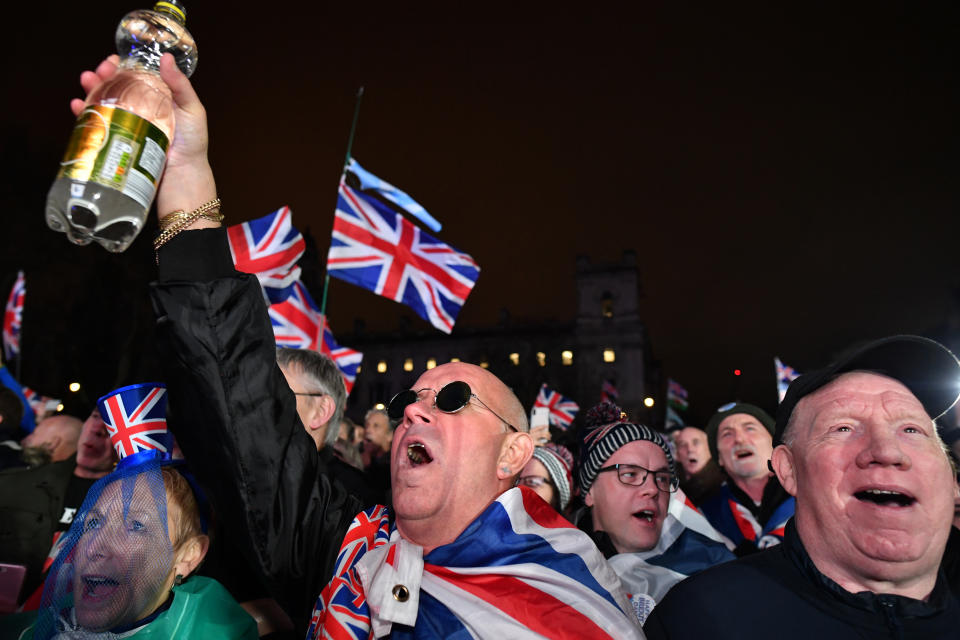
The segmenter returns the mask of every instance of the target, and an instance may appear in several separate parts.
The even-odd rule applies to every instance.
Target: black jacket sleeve
[[[158,347],[169,393],[170,426],[196,476],[209,493],[221,525],[236,531],[246,558],[263,575],[266,586],[302,630],[321,589],[330,580],[342,537],[361,505],[331,478],[297,415],[295,399],[275,361],[275,342],[261,289],[255,277],[234,271],[223,228],[182,232],[161,249],[159,282],[153,284],[151,293],[158,324]]]

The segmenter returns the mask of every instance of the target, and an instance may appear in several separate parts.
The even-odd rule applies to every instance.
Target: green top
[[[256,623],[225,589],[222,585],[210,578],[195,576],[178,586],[172,588],[174,597],[170,607],[141,629],[130,636],[139,639],[158,638],[189,638],[199,639],[214,638],[254,640],[258,638]],[[33,639],[33,628],[38,612],[35,611],[0,617],[0,637],[28,640]]]

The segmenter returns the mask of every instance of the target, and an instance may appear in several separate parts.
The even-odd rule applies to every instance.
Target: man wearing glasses
[[[643,425],[628,422],[622,419],[587,430],[583,435],[582,458],[577,484],[589,510],[580,516],[580,526],[591,533],[596,543],[614,568],[631,598],[639,619],[643,621],[655,605],[673,585],[688,576],[714,565],[734,558],[718,534],[701,515],[685,504],[685,496],[680,492],[675,463],[667,443],[659,433]]]

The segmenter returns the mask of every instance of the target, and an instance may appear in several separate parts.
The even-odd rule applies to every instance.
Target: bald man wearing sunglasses
[[[177,416],[169,422],[187,458],[203,462],[196,469],[226,527],[245,533],[242,553],[262,574],[270,591],[308,637],[349,637],[643,638],[615,574],[588,537],[568,524],[528,488],[512,485],[534,449],[522,407],[504,383],[480,367],[458,363],[433,368],[391,402],[390,411],[399,421],[391,451],[393,511],[380,505],[362,512],[356,500],[333,478],[299,420],[296,399],[275,362],[273,333],[257,278],[234,271],[225,233],[213,204],[218,194],[207,156],[206,113],[189,83],[167,54],[160,60],[160,73],[173,95],[177,129],[168,154],[170,161],[157,195],[157,210],[166,230],[157,241],[158,280],[151,292],[158,320],[159,351],[164,363],[171,407]],[[80,78],[89,93],[117,71],[115,56]],[[75,99],[71,106],[79,114],[83,102]]]

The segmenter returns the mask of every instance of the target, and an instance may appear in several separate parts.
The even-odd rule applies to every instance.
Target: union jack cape
[[[786,365],[777,357],[774,357],[779,401],[782,402],[790,383],[800,375],[791,367]]]
[[[518,487],[503,493],[455,541],[422,555],[422,548],[402,539],[390,524],[387,509],[378,506],[359,515],[347,533],[338,558],[335,577],[318,598],[307,637],[347,640],[387,637],[397,640],[424,637],[490,638],[625,639],[644,637],[620,587],[619,580],[587,535],[573,527],[529,489]]]
[[[3,325],[3,340],[5,356],[8,360],[18,355],[20,351],[20,335],[22,323],[22,316],[25,294],[25,279],[24,272],[20,270],[10,292],[5,309]]]
[[[284,206],[266,216],[228,227],[227,231],[230,249],[235,267],[239,271],[256,275],[269,302],[276,303],[285,300],[292,292],[292,284],[299,279],[300,269],[296,264],[305,251],[305,243],[300,233],[292,224],[292,212],[288,206]]]
[[[609,560],[633,604],[638,617],[642,623],[655,605],[678,582],[693,574],[720,563],[735,559],[730,550],[731,545],[704,517],[682,491],[678,489],[670,498],[667,515],[664,520],[657,545],[649,551],[614,555]]]
[[[379,200],[348,186],[346,173],[340,183],[332,237],[327,260],[327,271],[330,276],[352,283],[410,307],[421,317],[443,332],[450,333],[461,308],[479,276],[479,266],[471,257],[424,232]]]
[[[794,497],[789,497],[778,506],[764,523],[758,522],[749,509],[740,503],[731,490],[729,483],[724,483],[717,494],[701,504],[700,509],[709,522],[726,538],[731,541],[734,548],[746,541],[761,549],[782,543],[787,521],[794,515],[795,501]]]
[[[579,409],[579,405],[571,399],[564,397],[558,392],[550,390],[545,383],[543,384],[534,403],[534,408],[540,407],[549,408],[549,423],[561,429],[566,430],[572,423],[575,416]]]

